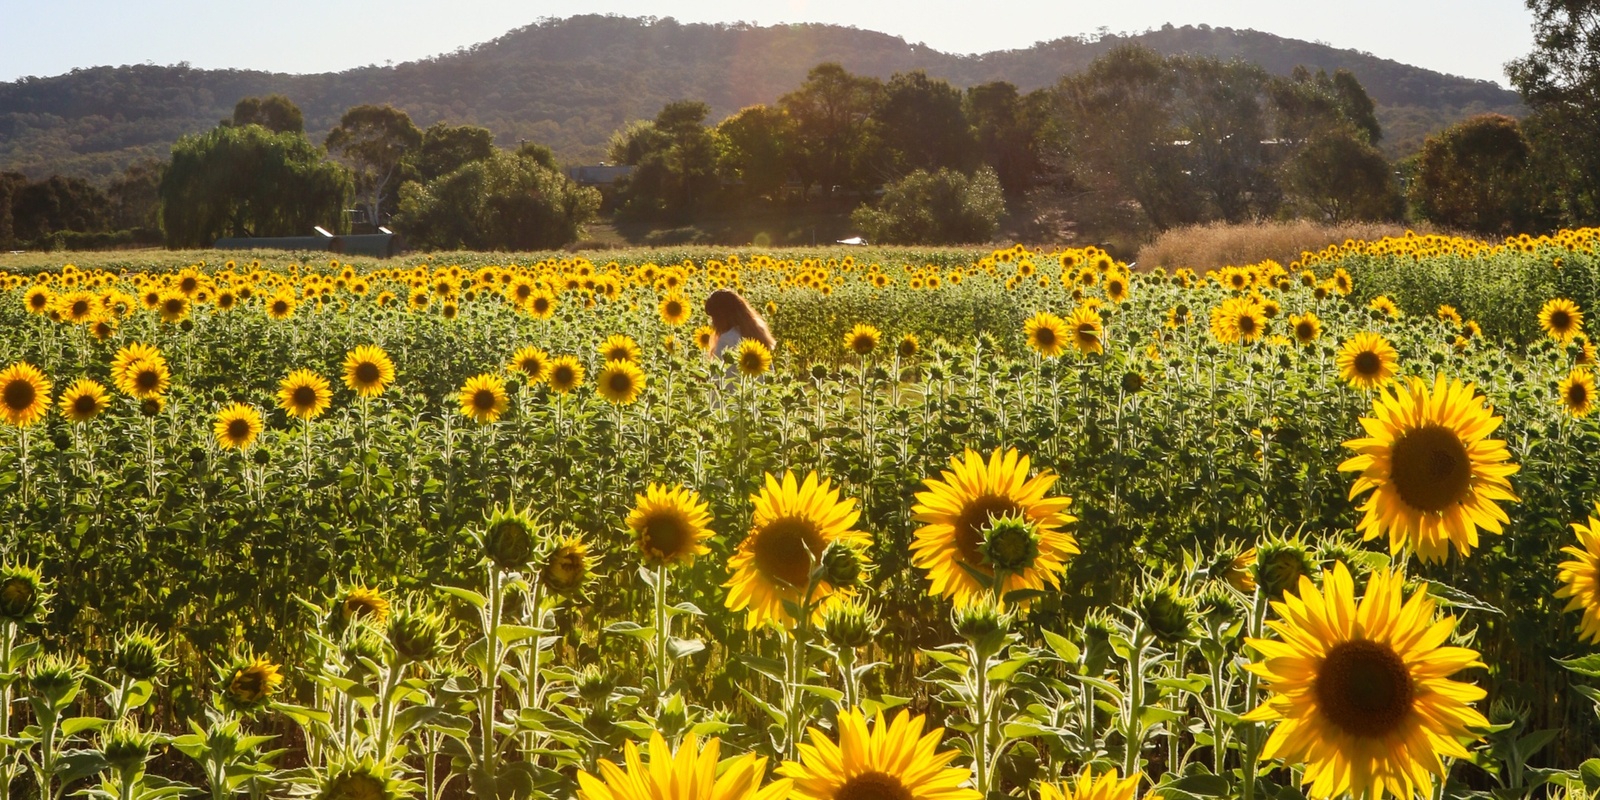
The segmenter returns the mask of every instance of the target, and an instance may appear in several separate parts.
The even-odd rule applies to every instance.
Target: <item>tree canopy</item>
[[[326,159],[324,152],[298,133],[277,133],[254,124],[237,127],[222,125],[203,135],[184,137],[173,147],[171,162],[160,182],[161,218],[169,247],[203,247],[224,236],[266,236],[309,235],[314,225],[341,232],[344,228],[344,211],[352,192],[350,172],[342,166]]]

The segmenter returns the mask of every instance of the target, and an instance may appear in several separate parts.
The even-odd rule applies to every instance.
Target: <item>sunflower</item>
[[[170,373],[164,359],[148,359],[134,362],[125,369],[123,376],[117,383],[119,390],[137,399],[146,400],[163,395],[170,386]]]
[[[694,333],[694,339],[699,349],[709,352],[715,342],[717,335],[714,328],[708,325],[704,325],[696,329]]]
[[[243,710],[258,709],[266,704],[282,683],[283,677],[278,666],[265,658],[253,657],[246,659],[238,659],[224,671],[222,684],[225,697],[229,702]]]
[[[1086,765],[1078,775],[1074,787],[1069,790],[1065,785],[1041,784],[1039,800],[1134,800],[1142,777],[1137,774],[1122,779],[1116,769],[1096,775]]]
[[[133,364],[140,361],[154,361],[162,364],[166,363],[164,357],[157,348],[146,344],[135,342],[120,348],[113,357],[110,367],[111,377],[114,383],[120,383],[124,381]]]
[[[837,721],[837,743],[815,727],[809,730],[809,743],[799,743],[797,760],[784,763],[776,773],[795,782],[790,796],[798,800],[862,800],[881,798],[899,800],[981,800],[981,793],[964,785],[971,780],[971,769],[949,766],[959,754],[953,750],[939,752],[943,728],[925,732],[926,717],[902,710],[888,724],[880,711],[870,722],[859,708],[839,714]]]
[[[17,362],[0,372],[0,414],[9,424],[19,427],[27,427],[43,419],[49,409],[52,384],[39,369],[26,362]]]
[[[1392,554],[1409,545],[1425,562],[1443,561],[1450,543],[1464,557],[1477,543],[1479,528],[1499,534],[1508,517],[1495,501],[1518,501],[1507,478],[1520,468],[1512,463],[1504,442],[1487,438],[1501,423],[1470,385],[1437,376],[1431,391],[1421,379],[1412,378],[1409,385],[1379,394],[1374,403],[1375,417],[1360,420],[1369,437],[1343,443],[1358,454],[1339,465],[1339,470],[1360,472],[1349,498],[1372,492],[1359,509],[1366,515],[1358,527],[1369,540],[1388,532]]]
[[[606,759],[598,763],[598,777],[586,771],[579,772],[577,800],[781,800],[790,796],[792,782],[782,778],[763,788],[759,786],[766,773],[766,758],[749,753],[720,762],[720,739],[710,737],[702,746],[696,734],[688,734],[674,752],[659,731],[651,733],[648,766],[643,762],[636,744],[631,739],[624,743],[624,768]]]
[[[514,353],[509,368],[524,375],[529,385],[536,385],[541,382],[547,377],[550,360],[548,354],[544,351],[530,345],[521,347]]]
[[[280,321],[292,316],[296,308],[297,302],[293,293],[285,291],[277,293],[266,301],[266,312],[271,319]]]
[[[1128,277],[1118,272],[1111,272],[1106,277],[1104,287],[1107,299],[1115,303],[1120,303],[1125,301],[1130,297]]]
[[[188,317],[190,310],[190,297],[180,292],[168,292],[162,296],[159,308],[160,317],[165,323],[177,323]]]
[[[772,355],[763,342],[753,339],[742,339],[739,346],[736,359],[740,373],[744,375],[753,377],[761,375],[769,370],[772,362]]]
[[[224,448],[248,449],[254,442],[263,427],[260,413],[250,405],[236,402],[226,407],[219,412],[213,427],[213,432],[220,446]]]
[[[1246,668],[1263,679],[1271,696],[1243,719],[1254,722],[1275,722],[1260,758],[1281,758],[1290,765],[1304,765],[1303,782],[1314,800],[1344,795],[1381,800],[1386,793],[1407,799],[1427,790],[1445,771],[1440,757],[1471,758],[1461,742],[1482,738],[1474,730],[1488,727],[1488,721],[1468,704],[1486,696],[1482,688],[1448,679],[1458,671],[1480,665],[1475,650],[1444,645],[1457,625],[1454,617],[1434,621],[1435,605],[1424,586],[1402,598],[1403,576],[1383,570],[1373,574],[1359,603],[1349,569],[1341,561],[1323,575],[1321,591],[1308,576],[1299,578],[1299,593],[1271,603],[1277,618],[1266,623],[1282,640],[1247,639],[1261,658]]]
[[[587,544],[578,536],[568,536],[557,540],[540,562],[539,571],[540,585],[558,594],[566,596],[576,596],[582,593],[584,586],[591,574],[591,563]]]
[[[277,396],[279,407],[291,416],[308,421],[316,418],[325,412],[331,404],[331,394],[329,382],[322,376],[308,369],[299,369],[289,374],[280,384]]]
[[[687,302],[681,295],[674,292],[661,300],[658,307],[659,314],[663,322],[670,326],[678,326],[684,324],[689,319],[689,307]]]
[[[1322,331],[1322,326],[1319,318],[1312,312],[1308,311],[1303,315],[1290,315],[1289,323],[1296,341],[1302,345],[1310,345],[1320,338]]]
[[[342,621],[348,621],[358,619],[366,619],[376,624],[381,624],[387,620],[391,607],[389,602],[378,590],[365,586],[357,585],[343,592],[338,599],[337,610]]]
[[[637,363],[640,357],[640,348],[632,337],[620,334],[609,336],[599,347],[598,351],[602,361],[608,362],[615,361],[625,361]]]
[[[1392,299],[1383,295],[1379,295],[1369,302],[1369,309],[1374,311],[1389,319],[1398,319],[1401,315],[1401,311]]]
[[[1210,325],[1213,336],[1222,344],[1247,344],[1260,338],[1266,333],[1268,321],[1259,303],[1253,297],[1230,297],[1212,311]]]
[[[1103,353],[1102,341],[1103,325],[1101,317],[1092,306],[1078,306],[1064,323],[1071,336],[1071,343],[1082,354]]]
[[[528,312],[537,319],[544,320],[548,319],[553,315],[557,301],[553,294],[547,291],[541,291],[532,295],[524,305]]]
[[[1582,330],[1583,314],[1578,305],[1572,301],[1564,298],[1555,298],[1545,302],[1538,315],[1540,326],[1549,337],[1563,344],[1569,342]]]
[[[344,363],[344,381],[348,388],[364,398],[378,397],[395,378],[395,369],[392,361],[384,350],[374,345],[362,345],[348,353]]]
[[[1067,343],[1063,335],[1066,323],[1056,315],[1041,311],[1032,316],[1025,322],[1024,331],[1028,346],[1047,358],[1058,357],[1064,350]]]
[[[1017,590],[1042,590],[1046,584],[1057,587],[1067,559],[1079,552],[1075,538],[1059,529],[1077,520],[1066,513],[1072,499],[1046,496],[1058,478],[1047,470],[1029,478],[1030,459],[1014,449],[993,451],[987,461],[978,453],[968,448],[961,457],[951,457],[950,469],[941,473],[941,479],[927,478],[912,510],[914,519],[924,524],[914,533],[911,564],[928,572],[931,594],[952,599],[958,608],[977,601],[989,589],[979,575],[993,579],[998,571],[1005,579],[997,589],[1000,597]]]
[[[853,529],[859,517],[855,499],[841,497],[831,483],[812,472],[802,482],[790,471],[780,478],[767,472],[762,490],[751,498],[754,504],[751,529],[727,563],[733,577],[724,585],[729,591],[724,604],[731,611],[747,610],[746,627],[750,630],[769,622],[786,627],[796,622],[784,606],[786,602],[797,605],[802,603],[816,565],[829,545],[837,542],[846,546],[864,547],[871,541],[867,533]],[[849,589],[837,589],[824,578],[811,587],[810,599],[816,604],[817,619],[830,606],[852,593]]]
[[[499,375],[491,373],[483,373],[466,380],[459,393],[458,402],[461,413],[479,423],[488,423],[496,421],[508,408],[508,398],[504,381]]]
[[[54,296],[48,288],[41,286],[35,286],[26,292],[24,296],[24,304],[29,313],[42,315],[48,313],[54,304]]]
[[[548,385],[558,393],[565,394],[581,386],[585,378],[585,369],[575,356],[561,356],[553,359],[550,363],[548,378]]]
[[[63,416],[75,423],[87,422],[104,412],[109,405],[106,388],[97,381],[87,378],[80,378],[60,395],[59,407]]]
[[[692,563],[696,556],[708,553],[710,549],[703,543],[712,535],[709,526],[711,519],[708,506],[693,489],[682,487],[670,488],[652,482],[643,494],[636,494],[636,504],[625,521],[632,531],[643,561],[649,567],[671,566]]]
[[[1592,374],[1586,369],[1580,367],[1574,370],[1559,383],[1558,391],[1565,411],[1573,417],[1582,418],[1593,411],[1595,404],[1595,387]]]
[[[914,333],[906,333],[901,339],[897,345],[896,351],[898,356],[903,359],[907,359],[914,358],[920,350],[920,342]]]
[[[860,356],[865,356],[875,349],[881,338],[881,332],[876,327],[866,324],[857,324],[844,337],[844,348]]]
[[[1398,353],[1382,335],[1370,332],[1360,332],[1342,344],[1336,359],[1341,379],[1356,388],[1367,390],[1377,389],[1390,383],[1395,378]]]
[[[1555,593],[1555,598],[1568,598],[1564,611],[1583,610],[1579,630],[1579,640],[1600,644],[1600,520],[1591,514],[1586,523],[1572,523],[1579,547],[1565,546],[1562,551],[1574,557],[1559,564],[1558,579],[1562,585]],[[1600,503],[1595,510],[1600,514]]]
[[[628,405],[634,403],[642,392],[646,381],[645,374],[634,362],[625,360],[612,360],[604,366],[596,377],[597,391],[608,401],[616,405]]]
[[[1445,323],[1455,327],[1460,327],[1463,323],[1463,319],[1457,309],[1450,305],[1440,305],[1437,312],[1438,318]]]

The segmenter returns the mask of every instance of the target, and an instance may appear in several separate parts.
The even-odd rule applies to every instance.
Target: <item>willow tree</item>
[[[201,247],[223,236],[264,236],[309,235],[315,225],[341,232],[344,226],[343,213],[352,194],[352,181],[346,168],[326,158],[326,153],[297,132],[274,133],[254,124],[237,127],[219,127],[205,134],[183,137],[172,149],[172,161],[160,184],[161,216],[169,247]]]

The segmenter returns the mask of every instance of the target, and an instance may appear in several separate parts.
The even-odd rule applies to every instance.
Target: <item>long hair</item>
[[[711,319],[712,325],[719,335],[731,329],[737,329],[742,338],[758,340],[772,352],[776,352],[775,341],[765,322],[736,291],[728,289],[718,289],[709,295],[704,304],[704,309]]]

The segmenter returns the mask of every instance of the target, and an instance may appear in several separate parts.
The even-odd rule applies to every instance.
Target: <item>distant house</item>
[[[620,179],[632,174],[636,167],[629,165],[618,165],[601,164],[597,165],[568,166],[564,171],[567,177],[581,186],[609,187],[615,184]]]

